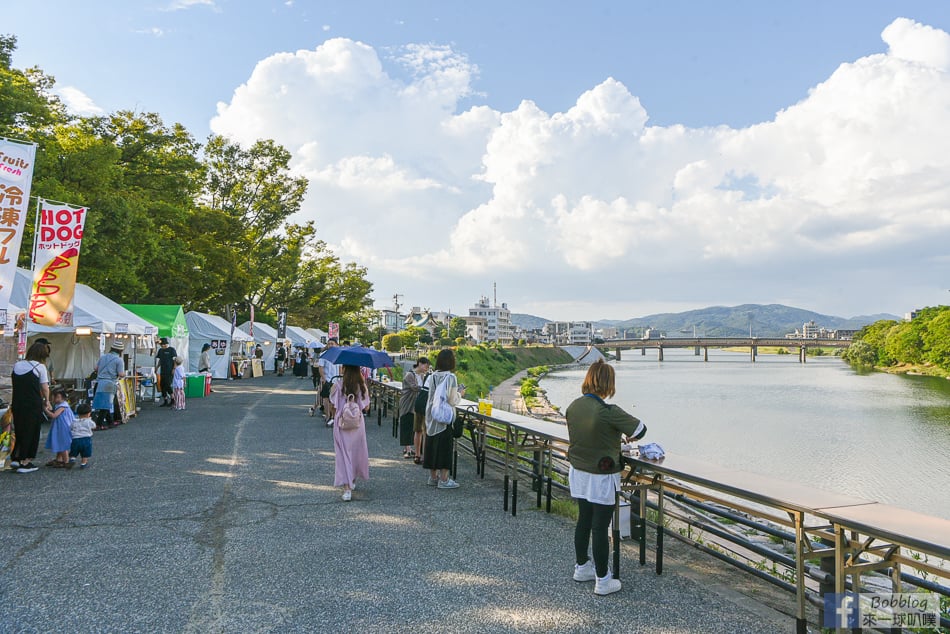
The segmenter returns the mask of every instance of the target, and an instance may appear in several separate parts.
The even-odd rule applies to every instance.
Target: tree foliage
[[[855,340],[842,356],[846,360],[856,365],[886,367],[902,364],[934,366],[950,373],[950,306],[941,306],[922,309],[913,320],[905,322],[882,320],[866,326],[855,336]]]
[[[291,153],[271,140],[260,140],[247,148],[214,134],[203,146],[180,124],[166,125],[158,114],[121,111],[98,117],[71,117],[51,91],[56,81],[35,68],[23,71],[12,68],[16,36],[0,34],[0,135],[34,142],[38,144],[33,195],[88,207],[78,279],[118,302],[180,304],[186,308],[221,314],[230,306],[245,320],[254,305],[256,320],[275,323],[277,307],[288,307],[291,323],[324,327],[331,321],[339,322],[343,338],[365,337],[374,324],[366,269],[353,263],[342,263],[318,237],[314,223],[295,223],[290,220],[301,208],[308,182],[290,172]],[[29,222],[18,263],[29,267],[33,224]]]

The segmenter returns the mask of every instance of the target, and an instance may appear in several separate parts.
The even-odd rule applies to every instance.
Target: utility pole
[[[399,298],[400,298],[404,295],[400,294],[397,293],[393,295],[393,303],[394,311],[398,316],[398,311],[400,307]]]

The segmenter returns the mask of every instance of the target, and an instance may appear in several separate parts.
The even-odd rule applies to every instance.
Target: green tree
[[[391,333],[383,336],[382,343],[383,349],[389,352],[399,352],[403,347],[403,339],[399,334]]]
[[[462,317],[455,317],[450,320],[448,331],[448,337],[452,339],[465,338],[467,334],[467,322]]]
[[[65,121],[65,111],[61,102],[50,92],[55,83],[54,78],[45,74],[36,67],[23,71],[12,68],[13,54],[16,48],[17,38],[13,35],[0,35],[0,136],[37,141],[35,133],[46,129],[55,123]]]

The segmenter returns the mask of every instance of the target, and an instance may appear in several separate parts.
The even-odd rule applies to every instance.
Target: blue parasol
[[[340,346],[327,349],[321,354],[321,359],[325,359],[332,363],[340,365],[349,365],[365,367],[372,369],[383,367],[389,367],[393,366],[392,359],[387,353],[369,348],[358,346],[352,346],[344,347]]]

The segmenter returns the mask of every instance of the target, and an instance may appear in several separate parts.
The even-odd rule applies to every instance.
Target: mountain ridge
[[[737,336],[748,335],[751,329],[753,335],[765,337],[780,337],[801,329],[804,323],[814,321],[816,326],[832,330],[856,330],[882,319],[899,320],[897,316],[888,314],[862,315],[846,318],[823,314],[804,309],[777,304],[743,304],[736,306],[714,306],[676,313],[659,313],[622,320],[605,320],[591,321],[595,328],[611,327],[640,330],[652,328],[669,335],[694,332],[703,336]],[[540,328],[550,320],[529,314],[511,313],[512,324],[529,330]]]

